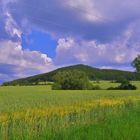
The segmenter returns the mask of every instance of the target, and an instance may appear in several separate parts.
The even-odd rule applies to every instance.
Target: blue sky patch
[[[39,52],[47,54],[49,57],[54,58],[55,56],[55,52],[57,45],[57,41],[52,38],[49,34],[37,31],[33,31],[32,33],[28,35],[24,34],[22,36],[22,45],[23,49],[30,49],[32,51],[39,51]]]

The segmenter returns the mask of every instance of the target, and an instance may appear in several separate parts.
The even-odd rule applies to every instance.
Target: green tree
[[[111,87],[107,89],[109,90],[136,90],[138,88],[136,86],[131,84],[129,80],[125,79],[123,79],[120,83],[120,85],[119,86],[114,88],[115,87]]]
[[[139,55],[133,60],[132,65],[135,69],[136,67],[136,71],[139,72],[140,72],[140,55]]]
[[[92,84],[90,83],[88,78],[85,73],[80,71],[74,70],[70,70],[66,71],[63,71],[59,72],[54,76],[54,80],[55,82],[53,86],[53,89],[57,89],[70,90],[77,90],[92,89]]]
[[[118,79],[114,82],[119,83],[123,83],[129,80],[127,79],[123,76],[119,76],[115,79]]]
[[[127,90],[136,90],[137,88],[137,87],[133,85],[126,79],[125,80],[121,82],[121,84],[118,88],[118,89]]]

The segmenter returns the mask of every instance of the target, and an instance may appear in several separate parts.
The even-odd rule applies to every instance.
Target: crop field
[[[0,87],[0,140],[140,140],[140,90],[130,91],[114,91],[109,90],[73,91],[59,91],[51,90],[51,86],[24,86],[18,87]],[[104,87],[108,86],[109,82],[102,81],[100,84]],[[140,87],[139,82],[132,82],[135,84]]]

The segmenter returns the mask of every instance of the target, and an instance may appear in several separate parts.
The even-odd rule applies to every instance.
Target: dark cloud
[[[7,81],[9,81],[23,77],[32,75],[39,74],[40,72],[39,70],[31,68],[27,68],[21,67],[17,65],[8,64],[4,64],[0,63],[0,83]]]
[[[4,26],[5,28],[5,19],[3,15],[1,13],[0,15],[0,40],[9,38],[8,34],[6,32]],[[0,10],[0,12],[1,12],[1,11]]]
[[[125,30],[127,26],[135,20],[139,19],[139,14],[132,8],[128,8],[132,4],[127,0],[125,1],[126,5],[128,2],[128,7],[122,5],[119,3],[114,2],[114,4],[110,4],[114,0],[104,3],[106,2],[100,3],[103,1],[101,0],[98,2],[94,0],[93,1],[89,0],[88,0],[90,5],[91,2],[91,5],[95,3],[95,10],[102,14],[104,16],[102,17],[94,16],[98,19],[94,21],[89,20],[84,17],[85,15],[90,16],[94,15],[94,11],[90,13],[90,9],[86,10],[84,9],[85,7],[80,8],[82,7],[79,6],[75,8],[69,6],[65,0],[43,0],[39,1],[35,0],[24,0],[20,1],[16,2],[18,3],[9,4],[8,8],[12,14],[12,15],[19,25],[21,26],[25,25],[25,21],[27,20],[30,24],[29,25],[30,28],[34,26],[46,31],[53,33],[60,37],[70,36],[74,36],[78,38],[88,39],[90,40],[95,39],[101,42],[107,42],[111,40],[112,40],[118,36]],[[86,5],[85,1],[81,1],[80,4],[82,3]],[[109,8],[108,9],[104,8],[103,5],[104,5]],[[79,1],[75,1],[76,4]],[[136,2],[137,5],[140,2]],[[133,7],[136,9],[135,6],[138,6],[136,5]],[[115,3],[117,4],[115,7]],[[108,12],[113,12],[111,13]]]
[[[3,74],[11,74],[9,75],[15,74],[16,69],[15,65],[5,64],[0,64],[0,73]]]

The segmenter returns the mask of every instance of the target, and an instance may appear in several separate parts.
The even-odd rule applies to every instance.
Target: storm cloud
[[[21,27],[25,26],[26,23],[39,28],[46,31],[59,36],[59,37],[72,36],[89,40],[97,40],[101,42],[106,42],[112,40],[118,36],[131,24],[136,21],[140,19],[140,1],[138,0],[131,1],[127,0],[122,1],[120,0],[117,1],[113,0],[104,1],[102,0],[49,0],[29,0],[31,1],[25,0],[16,0],[16,1],[7,5],[7,8],[10,12],[15,20],[16,20],[19,26]]]

